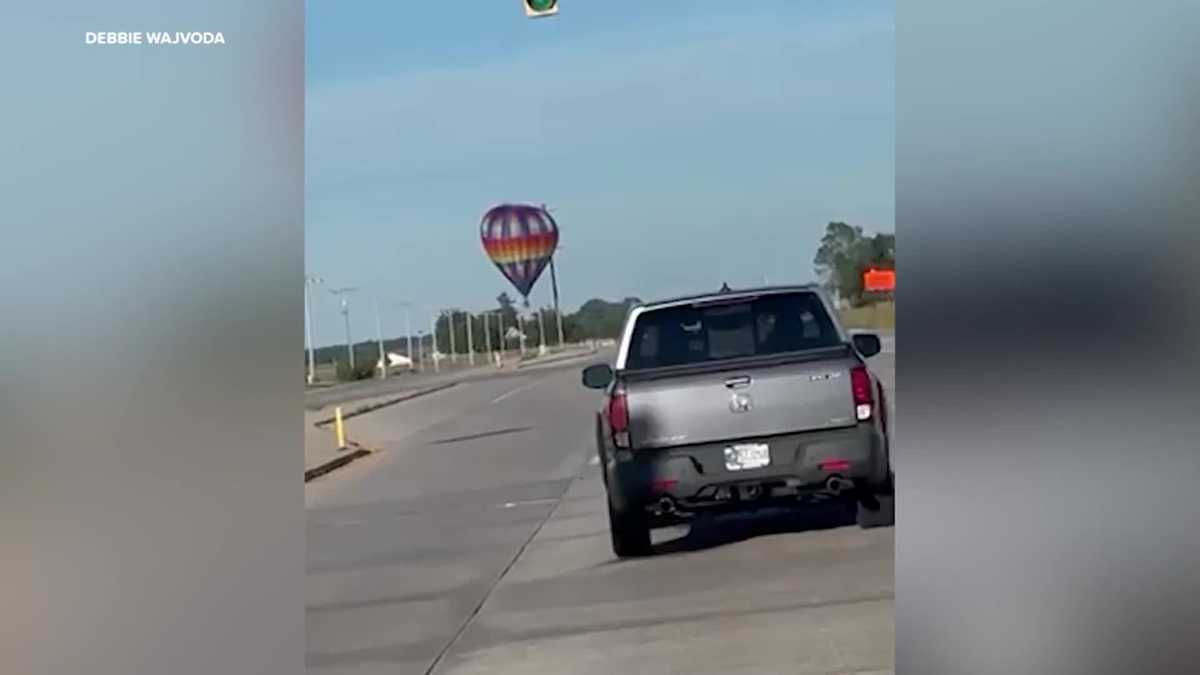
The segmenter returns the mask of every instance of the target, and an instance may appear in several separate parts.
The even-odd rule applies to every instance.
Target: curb
[[[348,445],[354,447],[354,450],[338,456],[331,460],[311,468],[305,470],[305,481],[306,483],[331,472],[363,457],[373,454],[373,451],[364,448],[351,441],[347,441]]]
[[[522,369],[582,358],[594,355],[594,352],[585,352],[571,355],[566,355],[533,361],[528,361],[524,363],[518,363],[514,369]]]
[[[452,382],[420,390],[372,404],[361,406],[342,413],[342,419],[345,420],[371,412],[399,403],[430,394],[445,390],[457,385],[457,382]],[[331,417],[319,420],[313,424],[317,427],[322,427],[330,425],[335,421],[335,417]]]

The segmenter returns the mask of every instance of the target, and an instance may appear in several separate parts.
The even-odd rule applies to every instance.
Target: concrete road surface
[[[658,557],[618,562],[610,551],[602,486],[592,444],[592,416],[600,396],[579,386],[578,365],[470,382],[353,420],[352,428],[386,450],[308,484],[307,668],[319,674],[622,673],[890,673],[893,666],[893,530],[859,530],[842,508],[701,520],[690,528],[656,531]],[[889,386],[894,382],[893,355],[883,354],[873,364]]]
[[[456,364],[447,363],[439,373],[428,369],[422,372],[394,373],[385,380],[372,379],[357,382],[341,383],[326,387],[310,389],[305,392],[305,407],[309,410],[317,410],[355,400],[393,394],[427,388],[453,382],[463,382],[507,376],[521,372],[527,368],[555,367],[572,359],[586,359],[592,356],[586,348],[573,347],[561,352],[553,352],[545,357],[533,358],[526,362],[518,362],[514,355],[510,355],[503,370],[498,370],[481,355],[477,357],[476,365],[470,366],[463,361]]]

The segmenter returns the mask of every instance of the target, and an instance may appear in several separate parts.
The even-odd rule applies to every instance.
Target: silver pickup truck
[[[605,402],[596,419],[596,438],[607,491],[613,550],[620,558],[651,553],[649,529],[684,522],[698,513],[833,499],[853,500],[862,527],[893,524],[893,475],[889,454],[887,408],[882,387],[864,360],[880,352],[880,338],[870,334],[851,335],[840,326],[828,298],[816,287],[800,286],[727,291],[636,306],[628,315],[614,365],[596,364],[583,370],[583,385],[606,392]]]

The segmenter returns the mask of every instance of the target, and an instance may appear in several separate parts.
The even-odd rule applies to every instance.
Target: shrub
[[[341,381],[359,381],[373,378],[375,375],[375,368],[373,363],[364,363],[360,362],[355,364],[354,368],[350,368],[349,364],[344,362],[339,361],[337,365],[337,378]]]

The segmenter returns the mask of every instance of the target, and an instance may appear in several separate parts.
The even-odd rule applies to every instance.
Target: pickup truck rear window
[[[841,340],[820,299],[813,293],[768,294],[757,298],[714,305],[676,306],[642,313],[635,325],[626,365],[633,370],[690,364],[742,357],[780,354],[836,346]]]

